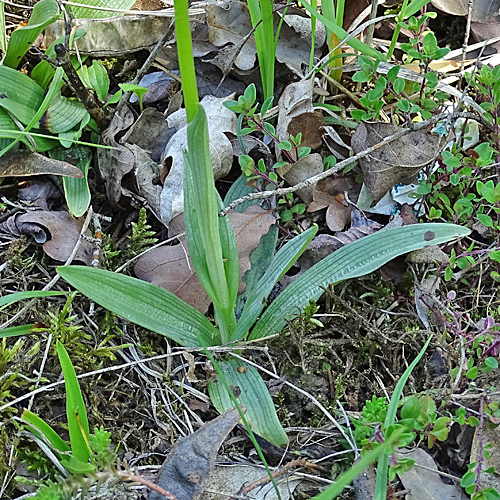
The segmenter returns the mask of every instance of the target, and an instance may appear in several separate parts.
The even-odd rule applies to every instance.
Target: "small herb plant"
[[[318,298],[328,284],[369,273],[397,255],[431,244],[437,244],[469,232],[457,226],[440,224],[409,226],[376,233],[359,240],[335,252],[302,275],[272,302],[262,314],[266,300],[275,284],[294,263],[317,232],[314,226],[298,235],[281,248],[248,295],[240,317],[236,320],[235,309],[239,279],[238,257],[234,232],[227,217],[217,217],[222,205],[215,188],[210,156],[206,115],[198,99],[186,2],[178,0],[176,4],[176,26],[181,74],[188,122],[188,149],[184,154],[184,195],[186,235],[191,260],[198,276],[214,305],[215,326],[203,315],[171,293],[154,285],[126,276],[107,271],[76,266],[61,267],[57,270],[67,281],[99,304],[120,315],[149,329],[167,336],[184,346],[197,347],[220,345],[247,339],[259,339],[280,331],[284,327],[289,316]],[[219,365],[230,385],[241,387],[240,402],[248,408],[247,417],[254,431],[277,445],[283,444],[288,440],[279,422],[270,396],[258,372],[251,366],[245,366],[246,370],[241,370],[241,362],[230,359],[220,361]],[[208,386],[212,400],[219,411],[223,411],[233,404],[223,385],[213,382]],[[251,109],[252,96],[241,104]]]

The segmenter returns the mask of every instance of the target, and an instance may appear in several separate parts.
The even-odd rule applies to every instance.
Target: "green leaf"
[[[211,162],[206,114],[202,106],[198,104],[198,112],[187,128],[189,151],[184,151],[184,199],[186,235],[190,256],[197,275],[220,315],[222,342],[226,343],[236,324],[234,310],[239,282],[239,274],[238,255],[236,251],[230,251],[230,247],[235,249],[235,243],[229,246],[225,244],[224,253],[220,239],[234,238],[234,233],[230,228],[230,220],[222,221],[225,225],[225,234],[221,234],[221,222],[218,216],[218,203]]]
[[[23,409],[23,412],[20,418],[20,420],[30,425],[30,429],[38,438],[44,437],[57,451],[66,452],[70,451],[70,447],[68,445],[53,429],[53,428],[37,415],[26,409]]]
[[[491,217],[485,214],[477,214],[477,217],[478,219],[484,226],[489,227],[493,227],[493,221]]]
[[[103,65],[98,61],[94,60],[91,66],[82,66],[82,71],[85,79],[91,88],[95,90],[98,96],[101,101],[105,101],[109,90],[110,82],[107,72]]]
[[[420,415],[421,410],[420,409],[420,402],[416,396],[409,396],[405,402],[401,410],[401,418],[404,419],[410,418],[416,420]]]
[[[431,224],[414,225],[380,231],[348,244],[336,251],[308,270],[283,291],[271,304],[263,314],[255,327],[251,332],[250,339],[261,338],[279,331],[285,326],[286,320],[295,311],[300,310],[312,300],[316,300],[322,295],[323,291],[330,284],[371,273],[387,262],[398,256],[426,246],[440,244],[455,238],[468,235],[470,231],[466,228],[450,224]]]
[[[297,260],[309,244],[315,235],[318,229],[316,225],[310,228],[286,243],[276,254],[267,270],[249,295],[235,331],[231,338],[232,341],[242,339],[246,335],[257,319],[263,308],[265,301],[271,292],[277,282],[291,267]]]
[[[28,76],[9,67],[0,65],[0,106],[10,113],[25,126],[30,122],[41,105],[44,98],[44,91],[32,80]]]
[[[68,162],[74,165],[83,172],[84,177],[80,179],[66,177],[62,177],[65,195],[69,211],[76,219],[86,213],[91,201],[91,196],[88,184],[88,172],[92,157],[92,153],[89,148],[82,146],[73,146],[68,149],[60,147],[50,151],[50,157],[59,160]]]
[[[7,48],[7,52],[3,61],[3,65],[14,68],[17,68],[20,63],[22,58],[46,26],[54,22],[59,16],[59,8],[55,0],[42,0],[34,6],[32,14],[26,26],[16,29],[11,34]]]
[[[245,292],[238,296],[235,309],[237,317],[240,317],[245,304],[250,294],[254,289],[256,285],[270,265],[274,257],[279,229],[277,225],[272,225],[267,233],[261,237],[258,247],[250,253],[249,257],[251,268],[241,277],[246,284]]]
[[[98,269],[81,266],[65,266],[57,268],[58,273],[69,283],[91,299],[103,307],[130,321],[170,338],[185,347],[199,347],[196,331],[208,346],[219,345],[218,332],[205,316],[170,292],[155,285],[127,276]]]
[[[33,324],[22,325],[18,326],[5,328],[0,331],[0,338],[7,338],[25,335],[31,334],[33,329],[37,325]]]
[[[101,0],[75,0],[75,3],[87,5],[85,7],[71,6],[72,12],[75,18],[88,18],[99,19],[111,17],[123,16],[125,14],[118,12],[106,11],[98,10],[87,7],[88,6],[106,7],[110,9],[130,10],[134,4],[136,0],[106,0],[106,3]]]
[[[71,450],[74,457],[82,462],[87,463],[91,455],[88,443],[89,435],[89,427],[86,410],[81,391],[75,371],[69,356],[61,341],[57,341],[56,347],[65,382],[66,394],[66,410]]]
[[[237,401],[245,406],[247,410],[246,416],[254,432],[266,439],[277,446],[287,443],[288,439],[278,419],[271,396],[261,377],[255,368],[239,360],[233,358],[227,361],[218,361],[218,365],[230,386],[238,389],[239,395],[235,394]],[[210,382],[208,387],[211,400],[218,411],[222,413],[233,406],[226,389],[220,381]]]
[[[41,297],[58,296],[67,294],[69,292],[59,291],[27,291],[25,292],[18,292],[12,293],[0,298],[0,310],[2,309],[7,305],[24,299]]]
[[[306,10],[314,17],[322,22],[326,28],[335,34],[340,41],[348,37],[348,33],[340,26],[339,26],[334,22],[328,19],[324,16],[318,13],[316,9],[309,3],[304,0],[300,2]],[[352,38],[345,43],[363,54],[370,56],[378,60],[383,60],[384,58],[383,54],[371,48],[371,47],[355,38]]]
[[[40,123],[44,129],[56,134],[68,131],[80,123],[88,114],[88,113],[84,106],[80,102],[58,95],[51,101],[48,111],[40,121]]]

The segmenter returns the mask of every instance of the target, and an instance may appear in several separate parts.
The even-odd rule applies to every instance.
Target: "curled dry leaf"
[[[10,150],[0,157],[0,177],[22,177],[34,175],[41,175],[48,174],[79,178],[83,178],[83,172],[78,168],[66,162],[52,159],[38,153],[24,150]]]
[[[174,293],[179,297],[203,313],[207,311],[211,302],[196,274],[190,260],[185,236],[179,236],[179,245],[169,246],[164,246],[154,249],[138,259],[134,269],[136,276],[141,279],[158,285]],[[275,218],[270,211],[266,211],[256,205],[252,205],[244,213],[230,212],[229,216],[235,232],[239,256],[240,278],[250,267],[249,255],[258,245],[261,238],[275,222]],[[184,231],[183,217],[179,215],[171,224],[171,230],[178,234]],[[244,290],[244,283],[240,280],[240,292]]]
[[[192,434],[178,440],[172,448],[159,471],[155,483],[174,495],[178,500],[196,500],[201,494],[208,478],[215,465],[217,451],[227,436],[240,420],[240,414],[236,407],[233,407]],[[164,500],[164,496],[159,493],[151,491],[148,497],[149,500]],[[246,411],[243,406],[242,410]]]
[[[65,262],[70,256],[79,240],[83,219],[75,219],[66,211],[46,211],[40,210],[24,213],[18,212],[12,216],[0,225],[0,231],[18,236],[22,234],[30,234],[38,243],[42,243],[44,252],[54,260]],[[74,259],[89,265],[92,260],[93,250],[92,244],[83,238]],[[86,236],[91,236],[90,232],[86,231]]]
[[[376,149],[368,157],[357,160],[364,174],[364,183],[373,195],[372,207],[377,204],[390,189],[399,183],[408,184],[412,183],[422,168],[434,159],[438,147],[439,137],[423,129],[418,131],[412,131],[399,139]],[[401,128],[391,124],[375,122],[377,123],[360,123],[353,135],[351,143],[354,153],[358,153],[381,142],[385,138],[398,132]]]
[[[318,148],[321,144],[323,117],[321,113],[315,111],[312,103],[313,93],[312,88],[313,82],[310,80],[302,80],[298,82],[289,84],[282,93],[278,103],[278,122],[276,128],[276,133],[281,141],[288,139],[292,135],[302,132],[302,139],[301,146],[313,149]]]
[[[183,213],[184,208],[183,191],[183,179],[184,165],[183,150],[187,148],[187,126],[186,111],[182,109],[167,117],[168,125],[176,131],[167,144],[164,153],[164,161],[168,161],[171,167],[160,196],[161,207],[160,211],[161,221],[168,226],[171,220],[176,216]],[[206,96],[200,104],[204,107],[207,117],[210,147],[210,152],[215,180],[224,177],[231,168],[233,160],[233,151],[231,142],[226,134],[236,135],[236,128],[237,118],[235,114],[221,104],[226,100],[210,96]]]

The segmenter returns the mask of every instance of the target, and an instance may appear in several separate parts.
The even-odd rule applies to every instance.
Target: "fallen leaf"
[[[373,195],[372,207],[378,203],[389,190],[397,184],[409,184],[413,182],[422,168],[433,160],[437,150],[439,138],[426,130],[411,131],[398,140],[380,147],[367,156],[358,160],[364,175],[364,183]],[[353,135],[351,143],[354,153],[358,153],[381,142],[384,138],[394,134],[402,129],[394,125],[385,123],[377,122],[373,123],[360,123]]]
[[[472,2],[471,21],[471,31],[475,38],[480,41],[500,36],[500,0],[476,0]],[[468,0],[431,0],[434,7],[448,14],[465,17],[468,16]],[[500,43],[496,41],[492,46],[498,51]]]
[[[246,464],[241,464],[236,463],[227,465],[216,465],[215,469],[210,475],[204,488],[206,491],[200,496],[199,500],[226,500],[239,497],[244,487],[262,480],[249,494],[248,497],[254,500],[278,500],[273,484],[268,479],[267,473],[263,467]],[[281,500],[288,500],[292,495],[296,487],[301,483],[303,479],[297,476],[287,476],[285,481],[277,480]]]
[[[289,139],[290,135],[295,135],[300,132],[302,133],[301,147],[318,148],[321,144],[323,118],[320,112],[315,111],[312,103],[313,101],[312,80],[301,80],[301,81],[289,84],[282,93],[278,103],[278,122],[276,128],[276,132],[280,141]]]
[[[341,177],[331,176],[318,182],[313,193],[313,201],[309,205],[307,211],[312,212],[328,207],[326,214],[326,221],[327,225],[332,232],[342,231],[349,221],[352,207],[344,203],[344,192],[347,192],[350,200],[356,202],[359,191],[359,187],[351,176],[347,177]]]
[[[163,223],[168,226],[171,220],[176,216],[183,213],[184,208],[183,189],[183,181],[184,163],[183,152],[187,147],[187,122],[185,108],[174,113],[167,118],[169,126],[176,131],[166,146],[163,157],[169,160],[171,167],[165,181],[160,197],[160,216]],[[215,180],[224,177],[230,171],[233,161],[233,152],[231,142],[226,134],[236,135],[236,126],[237,118],[235,114],[223,106],[224,98],[220,99],[207,95],[200,103],[206,111],[210,144],[210,152]]]
[[[83,222],[83,218],[75,219],[67,212],[63,211],[46,211],[39,210],[25,213],[19,212],[10,217],[0,225],[0,231],[18,236],[22,234],[31,234],[38,243],[43,243],[43,250],[50,257],[55,260],[63,262],[69,258],[80,237],[80,233]],[[89,266],[93,256],[93,247],[91,243],[84,239],[81,243],[75,256],[75,260],[83,262]],[[86,231],[86,236],[91,236],[90,231]]]
[[[167,289],[205,314],[211,302],[199,280],[190,261],[185,236],[179,236],[179,245],[169,246],[162,246],[152,250],[139,258],[135,266],[134,271],[137,277]],[[235,233],[239,256],[240,278],[250,267],[250,253],[259,245],[260,239],[276,221],[274,217],[270,211],[266,211],[256,205],[251,205],[244,213],[230,212],[229,216]],[[170,228],[176,235],[183,231],[183,217],[179,216],[171,222]],[[244,290],[244,282],[240,280],[240,293]]]
[[[38,153],[24,150],[10,150],[0,157],[0,177],[22,177],[34,175],[58,175],[77,178],[83,178],[83,172],[78,168],[66,162],[52,159]]]
[[[439,475],[437,466],[431,456],[420,448],[416,448],[410,451],[402,451],[395,454],[398,459],[411,459],[415,460],[415,465],[408,471],[402,474],[398,474],[403,484],[404,488],[410,491],[406,496],[407,500],[466,500],[467,497],[460,487],[460,485],[448,484],[444,483]],[[426,468],[417,467],[420,465]]]
[[[218,449],[231,431],[237,424],[241,418],[238,410],[233,407],[192,434],[177,441],[167,456],[154,482],[169,492],[179,500],[196,500],[202,492],[209,475],[214,468]],[[147,500],[164,500],[164,496],[151,490]]]
[[[322,156],[317,153],[312,153],[300,159],[295,164],[288,164],[276,170],[291,186],[293,186],[324,171]],[[315,188],[315,184],[296,191],[296,194],[308,205],[313,199],[313,193]]]

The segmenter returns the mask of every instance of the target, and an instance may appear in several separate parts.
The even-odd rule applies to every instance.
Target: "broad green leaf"
[[[76,166],[84,173],[84,177],[80,179],[63,177],[63,183],[65,195],[69,211],[75,217],[80,217],[86,212],[90,204],[91,196],[88,184],[88,172],[92,156],[91,150],[83,146],[73,146],[68,149],[60,147],[50,151],[50,157],[59,160],[68,162]]]
[[[37,437],[41,438],[41,434],[57,451],[66,452],[70,451],[70,447],[68,445],[53,429],[53,428],[37,415],[26,409],[24,409],[20,419],[24,422],[30,425],[31,430]]]
[[[0,310],[7,305],[20,300],[31,298],[44,297],[66,295],[68,292],[60,291],[27,291],[25,292],[18,292],[12,293],[0,298]]]
[[[344,29],[322,15],[307,2],[305,0],[301,0],[301,3],[306,10],[313,16],[322,22],[326,29],[330,30],[332,32],[337,36],[340,41],[348,37],[348,33]],[[353,38],[346,42],[346,43],[363,54],[367,55],[379,60],[384,60],[383,54],[373,49],[366,44],[355,38]]]
[[[78,459],[73,456],[69,456],[69,458],[63,457],[61,461],[62,465],[72,474],[90,474],[95,472],[96,467],[91,463],[82,461]]]
[[[51,105],[56,94],[60,89],[60,84],[64,75],[64,71],[62,67],[58,67],[56,71],[53,79],[51,84],[40,106],[30,121],[26,126],[24,131],[28,133],[32,127],[39,121],[47,110]],[[0,157],[7,151],[15,144],[21,140],[21,136],[19,136],[18,139],[4,148],[0,152]]]
[[[18,28],[12,32],[7,48],[7,52],[2,65],[8,66],[13,68],[17,68],[22,58],[46,26],[54,22],[59,16],[59,8],[55,0],[42,0],[34,6],[32,14],[26,26]]]
[[[227,342],[229,334],[234,330],[236,323],[234,311],[239,280],[238,252],[226,253],[235,245],[229,245],[230,222],[225,220],[225,234],[221,235],[221,229],[218,213],[219,205],[216,192],[211,162],[207,121],[204,108],[198,104],[198,111],[187,127],[188,144],[189,150],[184,152],[184,202],[186,235],[190,256],[198,277],[222,319],[221,332],[223,343]],[[221,236],[225,239],[224,253],[221,242]]]
[[[45,129],[55,134],[68,131],[80,123],[89,114],[81,102],[58,95],[51,102],[47,112],[40,121],[40,125]]]
[[[33,324],[28,324],[24,325],[17,326],[4,328],[5,329],[0,330],[0,338],[7,338],[25,335],[31,334],[33,329],[37,325]]]
[[[118,12],[111,12],[98,10],[86,7],[89,6],[104,7],[112,9],[130,10],[137,0],[75,0],[75,3],[87,5],[84,7],[80,7],[72,5],[72,12],[75,18],[88,18],[99,19],[117,16],[121,16],[125,14]]]
[[[237,401],[245,406],[247,410],[246,416],[254,432],[278,446],[287,443],[288,439],[278,419],[272,399],[264,382],[255,368],[239,360],[233,358],[227,361],[218,361],[218,365],[230,386],[237,387],[241,391],[239,395],[235,394]],[[220,381],[216,381],[209,384],[209,392],[211,400],[218,411],[222,413],[233,406],[226,389]]]
[[[61,341],[57,341],[56,347],[65,382],[66,394],[66,409],[71,451],[73,456],[78,460],[87,463],[91,455],[88,442],[89,438],[89,427],[86,410],[81,391],[75,371],[69,356]]]
[[[196,331],[208,346],[219,345],[219,335],[216,329],[205,316],[170,292],[155,285],[127,276],[103,270],[81,266],[63,266],[57,268],[57,272],[69,283],[88,297],[103,307],[132,322],[163,335],[186,347],[199,347]]]
[[[316,300],[323,294],[323,289],[331,284],[371,273],[390,260],[400,255],[431,245],[442,244],[454,238],[466,236],[471,232],[466,228],[451,224],[440,224],[425,223],[384,230],[367,236],[346,245],[331,254],[308,270],[283,291],[270,305],[263,314],[250,335],[250,339],[258,339],[281,331],[289,317],[298,309],[302,310],[311,300]]]
[[[0,106],[9,112],[24,125],[27,125],[33,118],[43,102],[44,96],[44,90],[26,75],[16,70],[6,66],[0,66]]]
[[[258,247],[250,253],[249,257],[251,268],[244,273],[242,280],[247,284],[244,292],[238,296],[235,309],[237,318],[240,318],[247,299],[271,263],[274,257],[279,229],[277,225],[272,225],[267,233],[261,237]]]
[[[93,89],[95,90],[100,100],[104,102],[106,100],[107,94],[109,90],[110,82],[107,72],[103,65],[98,61],[94,60],[92,63],[92,66],[82,66],[83,74],[87,84]]]
[[[248,332],[255,322],[264,307],[265,301],[268,297],[277,281],[285,274],[296,261],[307,247],[319,228],[315,225],[294,238],[281,248],[274,257],[269,267],[258,283],[249,295],[233,336],[232,335],[231,340],[238,340],[243,338]]]

